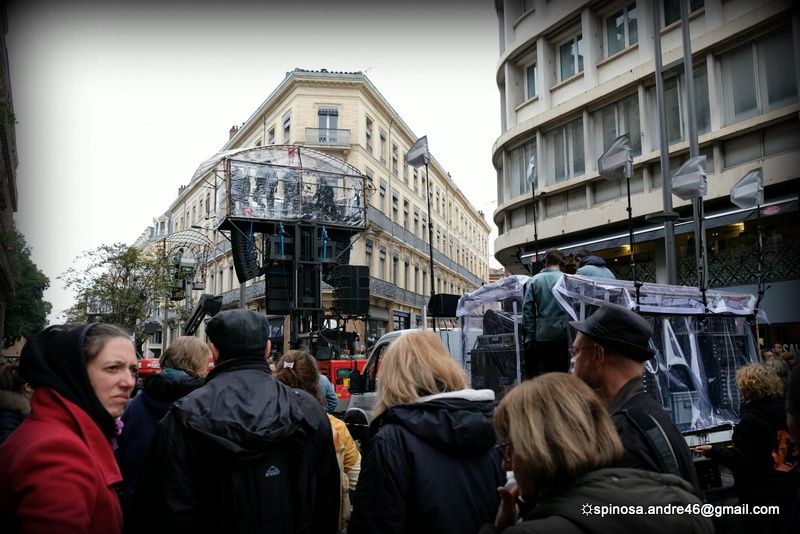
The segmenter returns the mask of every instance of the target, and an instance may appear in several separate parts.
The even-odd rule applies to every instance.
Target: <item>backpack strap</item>
[[[626,416],[634,425],[645,438],[652,450],[656,452],[662,472],[676,475],[685,479],[678,465],[677,458],[671,444],[668,439],[662,427],[654,418],[641,408],[630,408],[622,411]]]

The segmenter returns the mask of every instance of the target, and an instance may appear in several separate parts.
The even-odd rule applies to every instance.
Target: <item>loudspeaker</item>
[[[447,294],[442,293],[432,295],[428,304],[428,315],[431,317],[455,317],[458,303],[461,295]]]
[[[281,315],[285,315],[289,313],[292,301],[293,291],[293,274],[291,262],[278,262],[270,266],[266,275],[266,304],[267,310],[270,314]]]
[[[247,235],[236,227],[231,233],[231,245],[235,271],[240,284],[261,275],[265,272],[258,264],[257,252],[255,247],[253,234]]]
[[[331,278],[331,284],[334,288],[333,294],[334,298],[333,305],[334,309],[344,314],[365,315],[369,312],[369,268],[365,266],[340,265],[335,269]]]
[[[516,348],[513,338],[513,334],[497,335],[483,335],[478,337],[475,348],[470,352],[470,356],[472,387],[476,389],[492,389],[495,393],[498,400],[516,383]],[[523,355],[519,354],[522,361]],[[520,376],[525,376],[523,371]]]

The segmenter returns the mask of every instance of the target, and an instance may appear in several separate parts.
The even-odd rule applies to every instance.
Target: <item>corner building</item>
[[[674,0],[634,0],[615,2],[496,0],[500,53],[496,74],[501,103],[501,133],[491,153],[497,173],[498,206],[493,216],[499,235],[495,242],[495,257],[512,273],[526,273],[522,261],[534,254],[534,212],[537,217],[538,253],[557,246],[567,255],[584,246],[605,259],[618,278],[630,279],[625,182],[615,184],[601,179],[597,171],[597,160],[615,137],[629,132],[634,152],[631,198],[635,227],[635,260],[639,280],[666,283],[664,225],[645,221],[645,216],[663,211],[658,112],[656,103],[654,34],[661,39],[662,63],[667,66],[683,57],[679,2]],[[700,153],[707,156],[708,193],[704,198],[709,287],[741,292],[756,293],[757,239],[755,210],[740,210],[729,201],[730,188],[750,170],[763,167],[766,197],[760,213],[764,235],[764,282],[771,286],[761,304],[772,324],[766,329],[766,342],[783,341],[791,351],[800,348],[800,311],[791,299],[800,293],[800,227],[797,216],[800,169],[799,77],[800,21],[797,4],[789,1],[689,0],[689,20],[694,77],[695,107]],[[688,157],[687,92],[682,63],[663,75],[670,168],[674,173]],[[673,208],[682,217],[675,223],[678,284],[697,285],[691,203],[672,196]],[[534,194],[526,173],[532,157],[539,172]],[[660,23],[653,24],[654,10]]]
[[[370,271],[370,314],[369,337],[376,338],[388,331],[419,326],[422,312],[431,292],[460,294],[472,291],[489,279],[488,238],[490,228],[482,213],[472,206],[441,164],[433,157],[429,165],[431,204],[430,221],[427,210],[425,169],[409,167],[403,159],[417,137],[368,78],[361,72],[335,72],[294,69],[242,125],[231,129],[230,138],[220,151],[271,145],[300,145],[326,153],[351,165],[370,178],[374,189],[368,204],[368,229],[353,238],[349,264],[368,266]],[[167,240],[183,231],[183,236],[198,232],[217,245],[200,270],[204,291],[194,291],[194,303],[202,292],[223,295],[225,308],[239,306],[239,289],[229,243],[214,227],[214,193],[207,180],[197,177],[181,188],[176,199],[139,241],[139,245]],[[247,307],[261,311],[266,310],[263,276],[246,282]],[[161,332],[154,333],[149,348],[155,353],[182,332],[178,317],[171,313],[170,328],[165,340]],[[433,281],[429,269],[428,224],[432,226],[435,267]],[[327,309],[332,303],[332,289],[323,283],[322,304]],[[154,321],[164,312],[155,308]],[[356,328],[363,337],[364,324]],[[352,322],[348,321],[347,330],[354,330]]]

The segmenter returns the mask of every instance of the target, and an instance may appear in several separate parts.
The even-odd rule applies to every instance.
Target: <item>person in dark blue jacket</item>
[[[130,522],[130,503],[134,495],[143,464],[146,452],[153,438],[157,423],[166,415],[172,403],[184,397],[205,383],[205,377],[208,371],[208,360],[211,353],[207,344],[192,336],[183,336],[174,341],[163,354],[159,361],[161,372],[145,377],[142,392],[131,400],[121,418],[124,425],[118,443],[116,454],[123,480],[119,488],[120,499],[123,510],[123,518],[127,526]]]
[[[494,391],[468,389],[464,372],[449,355],[438,337],[432,332],[407,332],[393,342],[382,360],[378,378],[377,402],[374,410],[377,415],[370,428],[371,438],[362,461],[362,470],[356,490],[351,521],[347,531],[351,534],[379,532],[383,534],[406,533],[435,533],[440,534],[477,532],[481,524],[493,521],[500,500],[495,488],[506,482],[492,422],[494,407]]]
[[[24,420],[30,412],[33,390],[27,382],[22,377],[19,372],[17,363],[5,363],[0,368],[0,444],[4,441]]]

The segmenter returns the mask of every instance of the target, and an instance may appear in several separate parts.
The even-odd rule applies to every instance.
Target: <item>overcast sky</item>
[[[363,71],[418,137],[427,134],[431,151],[476,207],[484,211],[489,224],[496,205],[496,177],[491,162],[491,146],[500,133],[499,94],[494,80],[498,54],[497,21],[491,0],[466,0],[459,2],[291,2],[162,2],[70,1],[52,2],[31,0],[10,3],[7,39],[15,113],[18,157],[17,181],[19,204],[15,220],[33,249],[33,259],[51,280],[51,287],[44,297],[53,304],[52,322],[74,301],[58,278],[81,252],[112,241],[132,243],[175,198],[180,185],[187,184],[199,164],[223,147],[231,126],[245,121],[293,68]]]

